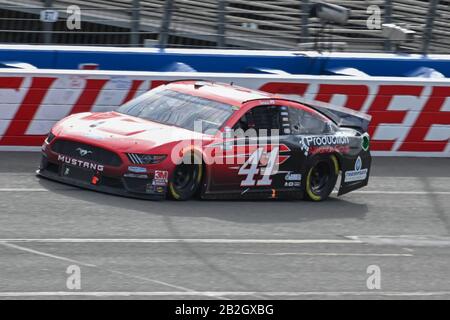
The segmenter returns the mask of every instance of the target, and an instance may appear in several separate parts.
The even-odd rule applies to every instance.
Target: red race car
[[[37,175],[69,184],[98,191],[133,197],[149,199],[162,199],[168,196],[177,200],[185,200],[197,195],[203,198],[277,198],[290,197],[321,201],[328,197],[336,185],[340,195],[362,187],[368,184],[371,161],[367,128],[370,120],[369,116],[346,109],[323,105],[301,103],[265,93],[231,85],[201,81],[183,80],[160,86],[128,102],[112,112],[74,114],[58,122],[52,129],[42,147],[42,159]]]

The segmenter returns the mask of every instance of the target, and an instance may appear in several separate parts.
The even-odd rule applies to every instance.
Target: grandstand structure
[[[133,0],[0,0],[0,43],[56,44],[177,47],[198,48],[205,47],[257,49],[304,50],[322,50],[360,52],[450,53],[450,0],[322,0],[328,3],[338,4],[352,10],[346,25],[323,24],[319,19],[310,16],[311,6],[319,0]],[[404,42],[386,39],[382,31],[382,23],[392,23],[415,32],[414,38]],[[69,30],[66,22],[68,17],[67,7],[77,5],[81,11],[81,29]],[[42,10],[53,10],[58,12],[58,19],[54,22],[46,22],[39,20]]]

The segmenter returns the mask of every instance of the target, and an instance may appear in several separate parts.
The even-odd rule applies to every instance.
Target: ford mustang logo
[[[83,157],[87,155],[88,154],[92,154],[92,151],[80,148],[77,148],[76,151],[78,151],[81,157],[82,155]]]

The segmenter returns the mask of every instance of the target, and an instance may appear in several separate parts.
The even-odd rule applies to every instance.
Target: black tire
[[[326,200],[332,192],[337,180],[339,173],[339,164],[336,156],[332,155],[331,156],[314,158],[311,162],[306,171],[305,192],[305,199],[316,202]]]
[[[173,173],[172,178],[169,183],[168,192],[169,197],[175,200],[184,201],[189,199],[198,194],[202,182],[203,174],[203,167],[201,163],[191,162],[193,164],[186,163],[182,163],[177,165]]]

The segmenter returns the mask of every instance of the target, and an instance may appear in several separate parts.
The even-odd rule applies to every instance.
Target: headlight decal
[[[56,136],[51,132],[50,132],[47,137],[46,140],[46,141],[48,144],[52,142]]]
[[[128,153],[127,155],[130,161],[135,164],[142,164],[142,162],[141,162],[139,157],[135,154],[131,153]]]
[[[161,162],[166,159],[167,155],[154,154],[154,155],[149,154],[145,154],[127,153],[127,155],[130,161],[134,164],[157,164]]]

